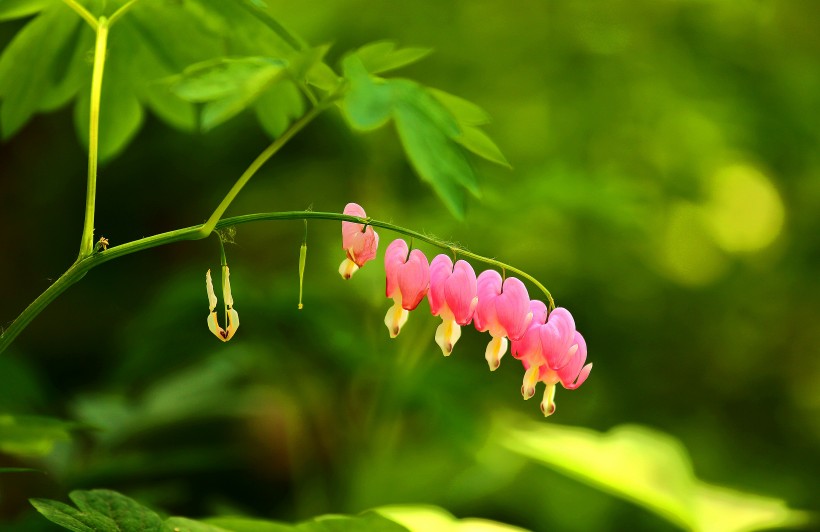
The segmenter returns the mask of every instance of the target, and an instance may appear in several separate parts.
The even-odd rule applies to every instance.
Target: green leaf
[[[382,80],[371,78],[360,59],[355,55],[348,55],[343,62],[343,71],[350,84],[342,105],[347,120],[354,129],[365,131],[376,129],[387,123],[392,115],[394,97],[392,85]]]
[[[475,126],[484,125],[491,122],[490,115],[483,109],[477,105],[465,99],[440,90],[428,87],[427,91],[435,97],[455,118],[460,124],[464,125]]]
[[[189,102],[200,103],[209,102],[233,96],[237,93],[252,91],[267,83],[281,73],[285,66],[283,61],[271,58],[258,57],[228,58],[219,58],[195,64],[188,67],[179,75],[169,80],[171,84],[171,91],[181,98]]]
[[[482,157],[490,161],[511,169],[511,166],[500,150],[487,134],[477,127],[471,126],[462,126],[461,131],[461,135],[455,137],[456,142],[473,153]]]
[[[461,531],[486,532],[524,532],[524,529],[514,526],[490,520],[474,518],[459,519],[448,512],[436,506],[420,505],[397,505],[375,508],[374,511],[405,527],[410,530],[429,530],[457,532]]]
[[[109,76],[104,80],[101,95],[99,121],[99,141],[98,156],[100,161],[108,160],[121,152],[139,130],[144,117],[143,109],[135,92],[127,77],[120,72],[112,65]],[[88,147],[89,129],[90,95],[90,89],[82,91],[74,110],[75,126],[83,146]]]
[[[4,467],[0,467],[0,473],[8,474],[9,473],[42,473],[44,472],[36,469],[28,468]]]
[[[298,118],[304,113],[305,107],[299,90],[291,81],[282,81],[264,92],[257,100],[255,106],[256,113],[261,125],[272,138],[278,138],[287,128],[293,120]]]
[[[90,514],[99,514],[112,520],[121,531],[135,531],[158,532],[162,531],[163,523],[160,517],[153,511],[131,499],[119,493],[108,490],[97,489],[88,491],[76,490],[68,494],[71,499],[81,511]]]
[[[116,523],[112,520],[95,512],[89,513],[78,510],[62,502],[45,499],[30,499],[30,503],[34,506],[37,511],[49,520],[69,530],[76,532],[121,532]]]
[[[407,532],[407,528],[383,516],[373,512],[368,512],[358,516],[351,517],[338,515],[330,515],[318,517],[308,521],[303,522],[296,526],[295,530],[299,532]]]
[[[783,501],[734,491],[709,485],[696,479],[686,452],[679,442],[667,435],[640,426],[621,426],[603,434],[591,430],[553,425],[534,424],[528,425],[517,422],[504,432],[502,443],[507,449],[553,468],[614,495],[631,501],[686,529],[699,530],[743,530],[792,526],[806,522],[806,513],[789,509]]]
[[[172,517],[165,520],[164,525],[164,530],[168,532],[231,532],[233,529],[220,527],[216,525],[181,517]]]
[[[213,517],[205,520],[202,522],[234,532],[293,532],[297,528],[295,526],[286,524],[243,517]]]
[[[431,53],[433,49],[427,48],[404,48],[396,49],[396,43],[389,41],[380,41],[368,44],[360,48],[355,52],[368,72],[375,74],[397,69],[419,61]]]
[[[0,21],[7,20],[29,16],[37,13],[41,11],[54,1],[52,0],[4,0],[0,5]]]
[[[36,112],[44,107],[43,101],[52,89],[60,84],[60,71],[65,71],[64,56],[67,50],[72,50],[71,43],[76,41],[77,33],[81,20],[61,2],[55,2],[52,6],[45,10],[23,28],[6,48],[0,58],[0,98],[2,102],[0,109],[0,122],[3,138],[9,138],[21,128]]]
[[[22,416],[0,415],[0,452],[26,457],[35,457],[47,455],[51,452],[57,442],[70,441],[69,429],[73,427],[73,424],[54,419],[31,416]]]

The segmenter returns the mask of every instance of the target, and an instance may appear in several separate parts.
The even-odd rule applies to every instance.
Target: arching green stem
[[[78,260],[56,281],[21,313],[18,317],[0,336],[0,354],[4,351],[8,346],[36,316],[70,286],[82,279],[89,270],[103,263],[137,252],[181,241],[203,239],[203,225],[196,225],[144,238],[113,247]],[[535,278],[523,271],[500,261],[482,256],[446,242],[406,228],[371,218],[365,218],[330,212],[298,211],[286,211],[243,215],[224,219],[217,222],[215,229],[222,229],[242,224],[263,221],[319,219],[323,220],[346,221],[364,224],[385,229],[417,239],[464,257],[515,273],[526,279],[543,292],[547,299],[549,310],[555,309],[555,305],[550,292]]]

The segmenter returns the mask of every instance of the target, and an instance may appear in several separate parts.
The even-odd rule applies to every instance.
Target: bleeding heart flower
[[[210,268],[206,274],[206,289],[209,301],[210,313],[208,320],[208,326],[210,331],[219,339],[224,342],[228,341],[232,338],[239,326],[239,320],[237,311],[233,307],[233,300],[230,286],[228,266],[223,266],[222,289],[225,306],[225,310],[227,330],[223,329],[218,323],[216,310],[217,298],[215,294],[211,277]]]
[[[477,279],[477,291],[478,303],[475,310],[474,319],[475,326],[480,332],[489,331],[492,338],[485,352],[485,357],[492,372],[499,367],[501,358],[507,350],[507,338],[518,341],[524,335],[533,317],[530,307],[530,302],[527,290],[523,283],[518,279],[510,277],[503,281],[500,274],[493,270],[488,270],[481,273]]]
[[[415,309],[428,291],[430,280],[429,264],[425,255],[418,248],[410,251],[406,242],[401,239],[395,239],[385,250],[386,296],[394,300],[394,304],[388,311],[385,317],[385,323],[390,333],[391,338],[395,338],[400,332],[401,328],[408,319],[409,311]]]
[[[379,239],[378,235],[371,226],[353,222],[342,221],[342,248],[346,251],[347,258],[340,264],[339,273],[345,279],[349,279],[361,267],[368,261],[376,257]],[[367,217],[363,208],[355,203],[348,203],[344,210],[344,214],[363,218]]]
[[[532,306],[535,317],[532,324],[520,341],[513,343],[512,352],[515,357],[521,359],[526,369],[521,390],[524,398],[529,399],[534,395],[536,382],[545,382],[546,388],[540,408],[546,417],[555,412],[554,400],[556,384],[560,382],[565,389],[577,389],[588,377],[592,368],[592,363],[586,365],[587,347],[584,339],[580,333],[575,330],[575,322],[568,310],[559,307],[552,311],[544,322],[542,317],[547,317],[540,311],[544,304],[536,305],[533,301]]]
[[[467,325],[472,321],[475,309],[478,303],[476,277],[474,270],[468,263],[462,260],[457,261],[454,266],[448,255],[438,254],[430,264],[430,288],[427,295],[432,314],[442,318],[442,322],[436,330],[435,339],[445,356],[449,356],[454,346],[461,334],[461,326]]]

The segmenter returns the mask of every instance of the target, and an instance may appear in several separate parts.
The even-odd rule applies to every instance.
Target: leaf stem
[[[103,75],[106,57],[109,20],[101,16],[97,24],[96,39],[90,98],[88,175],[85,216],[79,256],[80,259],[93,254],[94,223],[98,158],[100,104]]]
[[[201,227],[201,236],[205,237],[213,231],[221,217],[242,189],[264,164],[275,154],[293,137],[340,96],[340,91],[338,90],[323,100],[290,126],[282,135],[275,140],[261,153],[254,160],[238,179],[208,219]]]
[[[78,14],[82,18],[97,32],[98,24],[97,20],[85,7],[80,4],[75,0],[63,0],[64,3]]]
[[[138,0],[130,0],[114,12],[111,16],[109,20],[109,27],[114,25],[114,23],[128,11]]]

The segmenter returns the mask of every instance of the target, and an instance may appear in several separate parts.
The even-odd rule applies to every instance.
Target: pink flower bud
[[[442,318],[442,323],[437,329],[435,337],[445,356],[449,356],[461,333],[460,327],[469,324],[473,317],[474,311],[478,303],[475,272],[468,262],[458,260],[454,266],[448,255],[440,254],[434,258],[430,265],[430,288],[427,295],[432,314]]]
[[[394,299],[394,306],[389,310],[384,320],[393,338],[398,335],[402,326],[407,320],[407,312],[415,309],[427,293],[430,281],[429,264],[425,255],[418,248],[408,252],[407,243],[401,239],[395,239],[388,247],[385,253],[386,291],[386,296]]]
[[[361,267],[367,262],[375,258],[377,252],[379,237],[372,227],[353,222],[342,221],[342,235],[343,241],[342,246],[347,256],[340,266],[339,273],[344,279],[348,279]],[[366,218],[366,214],[363,208],[355,203],[348,203],[344,210],[344,214],[362,218]]]
[[[488,270],[481,273],[477,280],[477,293],[479,300],[475,313],[474,320],[476,327],[479,331],[490,331],[491,335],[495,337],[506,336],[513,340],[519,340],[526,331],[532,319],[532,314],[529,307],[530,301],[526,287],[521,281],[513,277],[508,278],[502,282],[501,276],[497,271]]]

